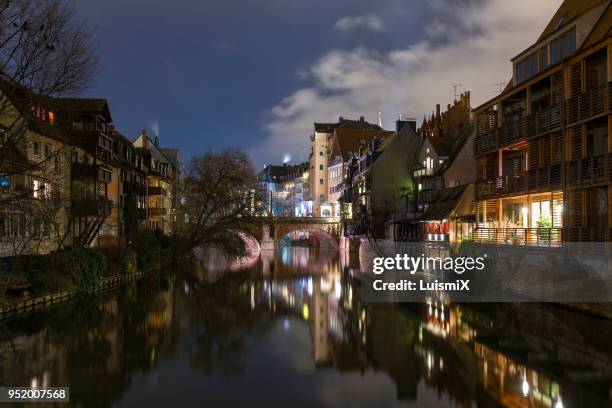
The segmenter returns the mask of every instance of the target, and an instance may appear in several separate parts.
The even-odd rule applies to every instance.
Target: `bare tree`
[[[184,182],[182,211],[184,212],[186,224],[180,236],[180,245],[183,250],[190,250],[197,247],[206,248],[219,248],[230,254],[241,254],[244,249],[244,243],[237,233],[249,228],[248,218],[254,214],[257,201],[256,192],[256,177],[255,170],[248,156],[240,150],[230,149],[218,153],[208,152],[193,158],[188,166]]]
[[[92,41],[92,32],[85,23],[76,19],[70,3],[62,0],[0,0],[0,177],[11,182],[11,186],[0,185],[0,217],[18,207],[21,213],[25,213],[36,223],[38,218],[53,219],[58,208],[57,202],[36,194],[37,187],[32,184],[34,179],[40,181],[42,186],[57,194],[61,189],[62,177],[49,177],[48,166],[65,154],[62,147],[33,158],[28,152],[34,147],[26,136],[29,131],[39,132],[41,127],[54,125],[52,114],[42,108],[50,98],[74,94],[84,89],[89,85],[99,69],[99,60],[96,49]],[[4,232],[3,228],[7,225],[0,225],[0,238]],[[30,230],[36,233],[35,225]]]

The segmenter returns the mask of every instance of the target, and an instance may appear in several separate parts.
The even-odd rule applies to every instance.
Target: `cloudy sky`
[[[462,84],[459,90],[471,90],[473,107],[494,96],[498,83],[510,79],[510,58],[531,44],[560,5],[560,0],[421,0],[128,0],[80,0],[75,3],[78,15],[95,27],[95,37],[104,61],[103,72],[85,96],[107,97],[117,128],[134,138],[141,129],[159,129],[162,145],[180,148],[186,158],[204,150],[238,146],[249,152],[257,165],[281,161],[288,153],[295,163],[308,157],[308,137],[314,121],[334,121],[339,116],[356,118],[362,115],[374,123],[382,106],[384,127],[392,128],[400,112],[422,120],[423,114],[430,114],[436,103],[446,104],[453,101],[452,83]]]

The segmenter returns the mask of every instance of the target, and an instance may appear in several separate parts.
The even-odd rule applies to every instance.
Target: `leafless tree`
[[[255,170],[248,156],[240,150],[230,149],[218,153],[210,152],[194,157],[188,165],[184,185],[182,210],[185,215],[186,224],[180,237],[181,250],[190,250],[197,247],[204,248],[219,248],[232,255],[241,254],[244,249],[244,243],[236,232],[248,229],[251,224],[247,221],[255,212],[257,184]]]
[[[0,216],[11,208],[18,207],[35,221],[43,213],[48,214],[43,218],[53,218],[54,202],[41,200],[31,183],[34,177],[56,193],[61,189],[61,178],[53,177],[47,181],[47,167],[65,153],[62,148],[32,158],[28,153],[32,147],[26,135],[29,130],[35,130],[42,120],[52,121],[50,117],[42,118],[37,106],[44,105],[47,98],[70,95],[80,92],[90,84],[99,70],[99,58],[92,40],[92,32],[84,22],[77,19],[72,9],[72,3],[62,0],[0,0],[0,177],[10,177],[11,189],[0,186]],[[0,237],[4,231],[0,230]]]

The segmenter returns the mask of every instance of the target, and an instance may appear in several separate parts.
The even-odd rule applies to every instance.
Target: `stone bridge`
[[[288,234],[297,231],[307,231],[312,235],[327,243],[337,246],[339,242],[341,231],[340,217],[255,217],[248,221],[250,225],[249,231],[245,231],[259,241],[262,250],[273,250],[278,248],[281,239]]]

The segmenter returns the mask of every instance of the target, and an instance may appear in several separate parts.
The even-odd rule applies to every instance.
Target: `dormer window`
[[[555,25],[553,32],[559,29],[565,20],[567,14],[563,14],[565,15],[561,16]]]

